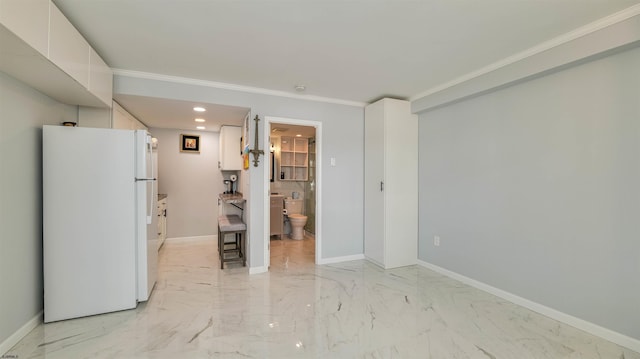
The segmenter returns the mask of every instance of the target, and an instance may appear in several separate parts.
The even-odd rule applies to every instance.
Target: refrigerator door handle
[[[154,175],[153,150],[152,140],[151,136],[147,133],[146,139],[146,143],[148,159],[150,163],[150,171],[149,175],[152,176]],[[151,192],[148,199],[149,203],[147,214],[147,224],[152,224],[153,205],[154,201],[153,196],[155,188],[154,189],[156,179],[154,178],[151,184]]]
[[[155,178],[135,178],[136,183],[137,182],[144,181],[157,181],[157,179]]]

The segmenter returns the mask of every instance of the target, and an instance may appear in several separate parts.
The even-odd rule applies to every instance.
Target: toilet
[[[286,198],[284,202],[285,209],[291,225],[291,233],[290,235],[291,239],[300,240],[304,238],[303,228],[307,220],[307,216],[303,215],[303,199],[298,199]]]

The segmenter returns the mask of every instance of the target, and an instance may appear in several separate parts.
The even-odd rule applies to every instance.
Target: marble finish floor
[[[173,358],[496,358],[611,358],[640,359],[639,354],[418,266],[384,271],[365,260],[318,266],[299,257],[308,257],[311,242],[286,240],[272,244],[272,271],[250,276],[246,267],[220,270],[215,242],[166,242],[160,253],[160,270],[158,284],[149,302],[139,305],[137,309],[38,326],[6,355],[16,358]]]

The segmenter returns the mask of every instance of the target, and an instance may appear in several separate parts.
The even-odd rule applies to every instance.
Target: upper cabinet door
[[[82,85],[88,89],[89,87],[89,74],[90,54],[91,48],[89,44],[53,3],[51,3],[50,10],[50,16],[49,55],[49,59]]]
[[[0,23],[13,33],[23,41],[46,57],[48,56],[49,7],[49,0],[0,0]]]
[[[222,126],[220,131],[219,146],[219,168],[222,170],[242,170],[243,166],[243,159],[241,151],[242,149],[241,141],[242,135],[242,128],[234,126]]]
[[[90,52],[90,66],[89,85],[88,89],[92,93],[106,104],[108,105],[112,103],[113,73],[111,69],[91,47]]]

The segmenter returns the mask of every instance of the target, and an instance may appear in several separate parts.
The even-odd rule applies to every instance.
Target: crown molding
[[[562,35],[547,41],[482,68],[430,89],[412,96],[409,100],[412,102],[437,94],[463,84],[477,80],[484,76],[501,70],[513,65],[533,58],[550,50],[561,48],[586,36],[594,34],[614,25],[619,24],[636,16],[640,15],[640,3],[600,19]]]
[[[235,91],[258,94],[290,98],[294,99],[311,101],[335,104],[358,107],[365,107],[368,103],[317,96],[293,94],[288,92],[226,83],[175,76],[122,69],[112,68],[114,75],[125,77],[154,80],[183,84]]]

